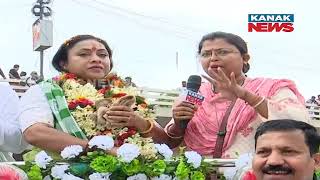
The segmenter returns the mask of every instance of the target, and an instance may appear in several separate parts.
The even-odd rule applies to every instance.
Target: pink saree
[[[212,92],[211,85],[210,83],[203,83],[200,89],[200,93],[206,97],[202,105],[198,109],[193,118],[189,123],[184,137],[184,141],[188,148],[194,150],[203,155],[209,155],[213,153],[219,127],[225,112],[232,101],[224,101],[218,100],[221,94],[216,94]],[[257,114],[253,108],[242,100],[238,99],[235,104],[229,117],[227,127],[227,133],[225,137],[223,148],[223,152],[231,146],[237,133],[247,127],[254,119]],[[256,78],[254,79],[246,78],[243,87],[255,94],[265,97],[267,99],[276,94],[281,88],[288,88],[296,95],[300,103],[304,103],[304,98],[298,91],[294,83],[289,80],[282,80],[262,78]]]

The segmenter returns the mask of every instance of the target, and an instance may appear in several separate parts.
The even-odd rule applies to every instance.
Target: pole
[[[43,65],[44,53],[42,49],[40,52],[40,79],[43,80],[44,78],[43,69]]]
[[[38,3],[34,5],[32,9],[32,13],[37,17],[39,17],[37,21],[41,22],[42,21],[44,17],[48,17],[51,16],[51,12],[52,12],[50,7],[46,6],[48,4],[52,1],[50,0],[37,0],[36,3]],[[40,77],[42,81],[44,78],[43,70],[44,60],[44,50],[49,47],[45,47],[47,48],[40,48]],[[44,10],[46,9],[47,11]]]
[[[40,79],[42,80],[44,79],[43,68],[43,63],[44,53],[42,49],[40,52]],[[40,22],[43,18],[43,10],[44,12],[43,7],[43,0],[39,0],[40,8],[40,18],[39,16]]]
[[[178,64],[179,66],[179,61],[178,63],[179,59],[178,50],[176,53],[176,66],[177,72],[179,71]]]

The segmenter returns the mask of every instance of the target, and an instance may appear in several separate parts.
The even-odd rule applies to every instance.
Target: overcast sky
[[[248,44],[251,60],[251,69],[249,73],[249,77],[258,77],[287,78],[295,81],[303,95],[307,98],[312,95],[320,94],[320,85],[318,77],[320,45],[319,26],[319,12],[320,3],[316,0],[303,1],[299,0],[270,0],[266,1],[248,0],[226,0],[222,1],[208,0],[197,0],[191,1],[183,0],[55,0],[49,5],[53,10],[53,47],[45,51],[44,71],[46,78],[57,74],[50,63],[55,52],[64,40],[78,34],[92,34],[106,40],[112,48],[114,52],[115,71],[124,76],[131,76],[138,86],[146,86],[154,88],[172,89],[180,86],[182,80],[187,79],[190,74],[198,74],[202,72],[196,56],[198,42],[204,34],[215,31],[223,31],[235,33],[243,37]],[[32,33],[31,26],[35,19],[30,10],[35,0],[0,0],[0,47],[1,51],[0,66],[7,74],[9,69],[16,63],[21,65],[21,70],[29,72],[33,70],[39,71],[39,53],[32,50]],[[247,18],[249,13],[294,14],[295,18],[294,26],[295,30],[291,33],[267,33],[247,32]],[[176,61],[176,52],[178,52],[178,67]]]

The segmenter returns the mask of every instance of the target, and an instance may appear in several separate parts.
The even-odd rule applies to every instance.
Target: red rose
[[[118,98],[128,95],[125,93],[116,93],[118,94],[113,94],[112,97],[114,98]]]
[[[115,142],[115,146],[118,147],[119,147],[124,144],[124,140],[120,139],[116,139]]]
[[[135,135],[137,132],[135,128],[129,127],[127,133],[131,136]]]
[[[71,110],[74,110],[78,105],[79,104],[73,101],[72,101],[68,104],[68,108]]]
[[[75,79],[76,77],[76,75],[71,73],[67,73],[64,75],[65,79]]]
[[[98,93],[104,94],[103,95],[111,89],[109,85],[108,87],[103,88],[99,90],[98,89]]]
[[[79,98],[81,99],[77,100],[77,102],[80,106],[81,107],[83,108],[89,105],[90,106],[94,105],[93,104],[93,102],[89,100],[84,98]]]
[[[126,132],[124,133],[119,136],[118,135],[118,139],[123,139],[124,140],[128,138],[129,136],[130,138],[130,134],[129,134]]]
[[[242,180],[256,180],[256,176],[255,175],[252,171],[250,171],[246,172],[247,173],[243,176]]]

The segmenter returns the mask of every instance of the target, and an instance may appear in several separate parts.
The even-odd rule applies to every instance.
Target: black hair
[[[18,68],[21,67],[17,64],[16,64],[12,67],[14,68]]]
[[[260,136],[264,134],[270,132],[287,131],[292,131],[299,130],[303,132],[305,137],[305,142],[306,144],[309,148],[310,154],[311,156],[319,152],[320,140],[320,138],[315,127],[305,122],[288,119],[281,119],[277,120],[272,120],[265,122],[258,127],[254,137],[255,139],[255,147],[256,149],[257,140]]]
[[[198,47],[198,52],[196,53],[200,54],[203,46],[204,41],[208,40],[223,39],[230,44],[234,45],[239,51],[241,55],[244,55],[248,53],[248,50],[246,42],[239,36],[231,33],[222,32],[220,31],[216,31],[218,32],[214,32],[204,35],[200,41]],[[243,72],[246,73],[249,71],[250,67],[250,66],[247,62],[243,67]]]
[[[230,44],[234,45],[239,50],[241,55],[243,55],[248,53],[247,45],[245,41],[239,36],[231,33],[222,32],[218,31],[219,32],[213,32],[206,35],[202,37],[202,38],[199,44],[198,49],[198,54],[200,54],[204,41],[208,40],[223,39]]]
[[[103,44],[105,47],[109,55],[110,61],[110,70],[111,70],[113,66],[112,55],[112,51],[107,42],[97,37],[90,35],[77,35],[64,42],[60,47],[54,56],[52,60],[52,64],[55,69],[60,72],[64,71],[63,67],[61,67],[61,62],[62,62],[66,63],[68,60],[68,51],[76,44],[81,41],[92,39],[97,41]]]
[[[20,76],[26,76],[28,74],[24,71],[21,71],[20,74]]]

